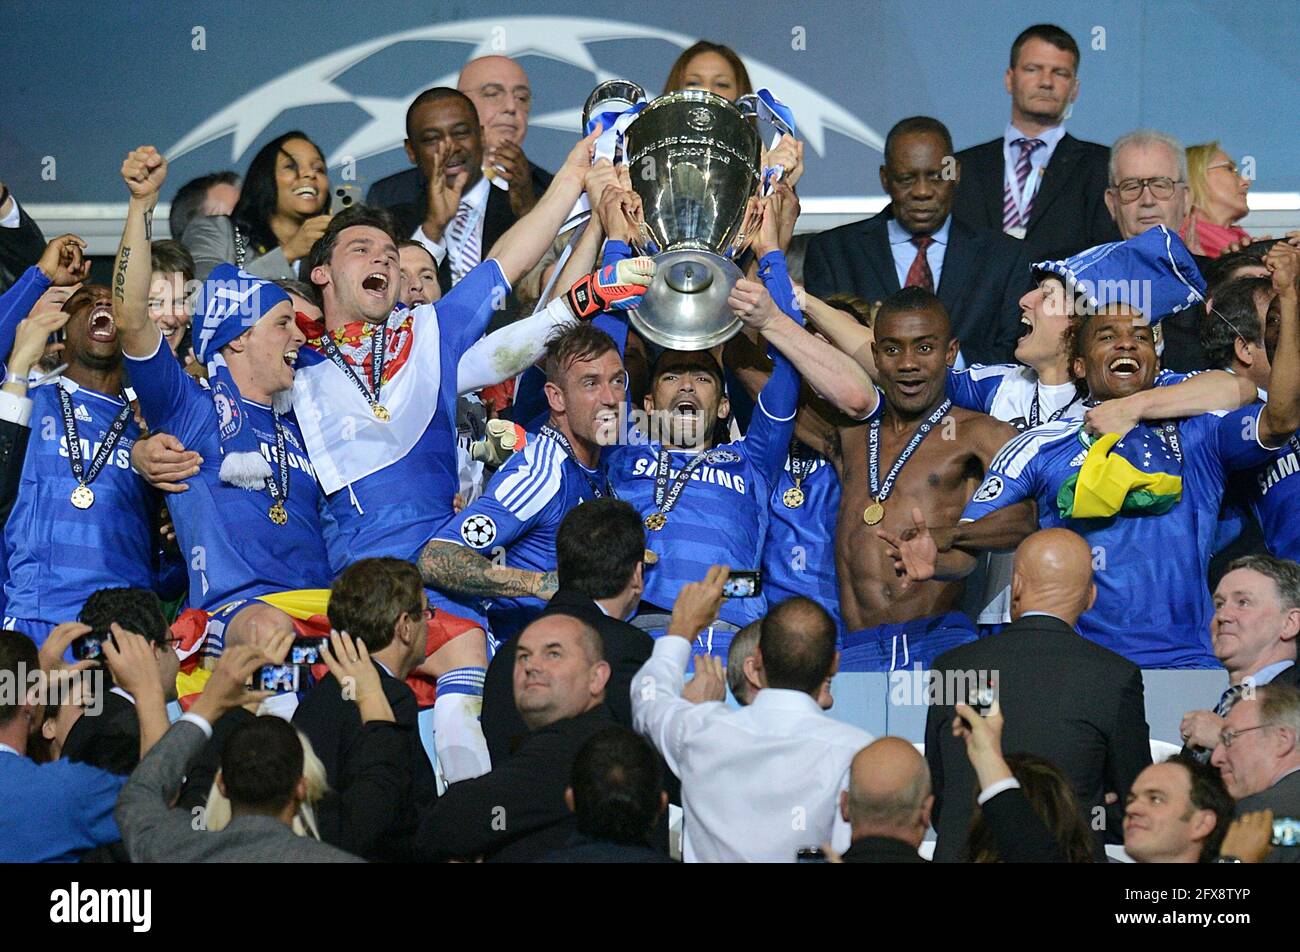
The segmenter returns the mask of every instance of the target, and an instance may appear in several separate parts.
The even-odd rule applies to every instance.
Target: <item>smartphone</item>
[[[1300,846],[1300,821],[1294,818],[1286,817],[1273,820],[1273,834],[1271,840],[1272,845],[1280,847],[1293,847]]]
[[[253,690],[273,691],[278,694],[296,693],[300,688],[301,666],[294,664],[283,664],[281,665],[265,665],[258,669],[254,676]]]
[[[288,661],[296,665],[313,665],[322,663],[322,646],[326,643],[324,638],[296,639],[292,644]]]
[[[827,861],[825,854],[822,848],[818,847],[808,847],[798,849],[796,853],[796,863],[826,863]]]
[[[331,191],[332,199],[330,207],[330,214],[335,214],[355,205],[360,205],[363,201],[363,195],[358,185],[351,183],[343,183],[332,186]]]
[[[761,592],[761,573],[757,570],[733,570],[724,584],[723,595],[728,598],[748,598],[758,596]]]
[[[102,634],[90,633],[77,638],[71,644],[70,648],[73,658],[77,661],[101,659],[103,655],[103,643],[105,639]]]

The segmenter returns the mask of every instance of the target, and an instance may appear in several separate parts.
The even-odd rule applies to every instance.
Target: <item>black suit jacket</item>
[[[853,840],[848,850],[842,854],[841,858],[844,863],[889,863],[924,864],[929,863],[909,844],[891,837],[868,836]]]
[[[0,228],[0,293],[8,289],[22,274],[27,268],[37,263],[44,250],[46,241],[39,227],[20,204],[19,209],[19,225],[15,228]]]
[[[1066,133],[1053,151],[1032,206],[1024,242],[1031,262],[1064,258],[1098,244],[1120,240],[1120,234],[1104,203],[1104,194],[1108,184],[1109,148],[1100,144],[1079,140]],[[1002,138],[957,152],[962,172],[953,207],[954,214],[972,227],[1002,231],[1005,174]]]
[[[367,192],[366,203],[387,208],[414,202],[422,198],[423,184],[418,167],[411,167],[376,181]],[[530,167],[534,192],[539,198],[549,186],[554,176],[534,163],[530,162]]]
[[[25,460],[25,455],[31,431],[30,426],[22,425],[9,421],[0,420],[0,532],[2,532],[16,500]]]
[[[84,763],[118,774],[130,774],[139,763],[141,735],[135,704],[111,690],[104,690],[102,710],[97,714],[86,712],[74,723],[65,740],[62,756],[71,761]]]
[[[999,633],[945,652],[934,663],[935,676],[941,678],[946,701],[956,702],[949,685],[963,683],[946,672],[990,672],[1006,719],[1001,746],[1006,753],[1033,753],[1054,763],[1068,776],[1091,829],[1094,808],[1103,804],[1106,792],[1117,792],[1121,805],[1137,774],[1151,762],[1141,671],[1135,664],[1081,636],[1061,620],[1041,615],[1020,618]],[[932,817],[938,836],[935,860],[960,862],[967,860],[967,837],[978,784],[961,739],[952,737],[953,706],[931,705],[926,725],[926,757],[930,767],[935,801]],[[1105,841],[1120,842],[1122,815],[1119,805],[1107,810],[1106,837],[1098,830],[1093,856],[1103,862]]]
[[[536,860],[565,844],[575,830],[573,818],[564,801],[564,792],[570,782],[573,759],[589,738],[615,722],[604,704],[576,717],[565,719],[529,734],[510,757],[495,763],[489,773],[451,785],[442,797],[422,812],[416,846],[421,859],[435,861],[484,855],[491,861],[526,862]]]
[[[356,703],[343,699],[340,686],[332,674],[327,675],[301,700],[291,722],[310,740],[325,769],[331,792],[317,807],[323,839],[340,844],[346,835],[349,850],[368,859],[403,860],[411,859],[411,839],[418,825],[418,808],[437,799],[436,784],[432,765],[419,737],[417,700],[410,688],[378,665],[382,687],[394,714],[396,725],[405,738],[406,763],[390,774],[389,781],[402,785],[395,797],[377,797],[371,811],[357,810],[338,791],[348,789],[357,762],[369,770],[375,766],[358,757],[355,745],[366,745],[371,725],[363,725]]]
[[[1011,362],[1022,329],[1018,299],[1033,286],[1028,257],[1021,243],[997,231],[973,228],[954,216],[936,293],[944,305],[967,363]],[[892,215],[890,207],[873,218],[835,228],[810,238],[804,265],[805,286],[810,293],[821,298],[834,293],[852,293],[873,301],[882,300],[901,289],[888,240],[887,224]]]
[[[575,864],[597,863],[604,864],[615,863],[622,864],[631,863],[670,864],[676,862],[665,854],[646,845],[633,845],[595,839],[576,832],[564,846],[541,857],[537,862]]]
[[[653,639],[646,633],[623,621],[606,616],[591,598],[562,588],[552,597],[543,614],[568,614],[584,620],[601,634],[606,658],[612,668],[605,701],[615,722],[631,728],[632,724],[630,693],[634,677],[653,652]],[[515,657],[513,642],[508,642],[495,653],[486,674],[481,722],[493,764],[502,763],[528,733],[515,705],[513,690],[513,676]]]
[[[487,206],[484,213],[481,252],[485,260],[493,245],[517,221],[511,209],[508,194],[500,189],[489,186]],[[414,201],[394,206],[389,209],[397,219],[400,235],[408,239],[424,220],[426,211],[425,201],[422,192]],[[446,254],[438,266],[439,284],[444,294],[452,287],[450,256]]]

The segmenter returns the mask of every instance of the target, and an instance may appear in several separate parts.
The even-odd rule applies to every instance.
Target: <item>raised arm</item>
[[[1280,315],[1280,329],[1271,371],[1268,402],[1259,416],[1259,443],[1267,447],[1278,447],[1300,427],[1300,286],[1300,249],[1286,242],[1278,242],[1270,250],[1264,262],[1271,272],[1273,288],[1277,295]]]
[[[872,329],[864,326],[847,313],[804,291],[802,295],[802,303],[808,322],[839,350],[848,355],[874,380],[877,372],[871,346],[874,336]]]
[[[1127,397],[1106,401],[1088,410],[1084,417],[1088,432],[1096,434],[1112,433],[1125,434],[1140,421],[1153,421],[1188,417],[1214,411],[1236,410],[1257,400],[1257,389],[1246,377],[1223,371],[1211,371],[1194,375],[1178,383],[1137,392]]]
[[[574,147],[554,177],[550,186],[534,208],[506,232],[493,246],[488,256],[497,261],[507,281],[512,284],[534,267],[541,258],[558,232],[583,189],[585,177],[591,166],[590,160],[595,141],[599,133],[598,129]]]
[[[142,146],[128,154],[120,170],[130,194],[125,227],[115,261],[112,282],[114,317],[124,354],[136,357],[147,357],[157,349],[161,336],[157,327],[148,317],[147,306],[151,269],[152,220],[160,189],[166,176],[167,162],[153,146]]]

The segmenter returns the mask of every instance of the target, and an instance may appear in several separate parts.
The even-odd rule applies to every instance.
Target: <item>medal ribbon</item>
[[[124,405],[112,422],[87,471],[84,462],[73,405],[68,393],[61,384],[56,384],[60,402],[61,414],[72,473],[79,485],[86,486],[93,482],[105,464],[123,434],[132,413],[129,401],[122,395]]]
[[[597,485],[588,472],[579,462],[572,449],[571,443],[563,433],[546,423],[539,430],[540,435],[553,440],[571,458],[597,498],[618,498],[611,485],[607,472],[601,472],[605,482],[603,487]]]
[[[802,455],[803,444],[796,438],[791,441],[789,450],[790,462],[790,472],[796,488],[800,487],[803,480],[807,478],[815,467],[817,461],[814,457]]]
[[[289,467],[286,456],[286,443],[283,426],[279,413],[273,410],[274,418],[276,448],[279,472],[266,480],[266,486],[272,497],[274,504],[281,505],[287,501],[289,486]]]
[[[671,487],[667,489],[670,460],[670,453],[662,447],[659,451],[655,481],[655,506],[664,515],[669,514],[675,506],[692,474],[707,461],[710,454],[706,451],[701,453],[687,463],[678,474]]]
[[[371,331],[371,346],[373,390],[341,352],[331,333],[327,331],[321,338],[321,347],[326,357],[334,364],[345,372],[373,408],[379,405],[382,382],[382,374],[386,356],[388,333],[388,324],[387,319],[376,329]]]
[[[1038,388],[1035,384],[1035,391],[1028,418],[1028,428],[1031,429],[1040,425],[1040,401]],[[1050,417],[1047,422],[1056,422],[1079,398],[1078,393],[1066,404],[1056,410]]]
[[[883,503],[892,491],[892,486],[904,465],[936,423],[949,411],[952,405],[952,400],[945,400],[919,427],[909,443],[900,454],[882,483],[879,479],[880,432],[881,416],[877,415],[869,424],[868,468],[869,488],[872,498],[878,503]]]
[[[1183,457],[1179,429],[1177,421],[1167,421],[1157,428],[1158,433],[1180,464],[1183,462]]]

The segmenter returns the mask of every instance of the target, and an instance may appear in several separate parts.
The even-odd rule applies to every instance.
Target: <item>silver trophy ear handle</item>
[[[607,106],[617,106],[620,111],[648,98],[644,89],[640,85],[627,80],[615,79],[605,81],[597,85],[587,98],[582,111],[583,130],[587,129],[592,116],[608,110]]]

